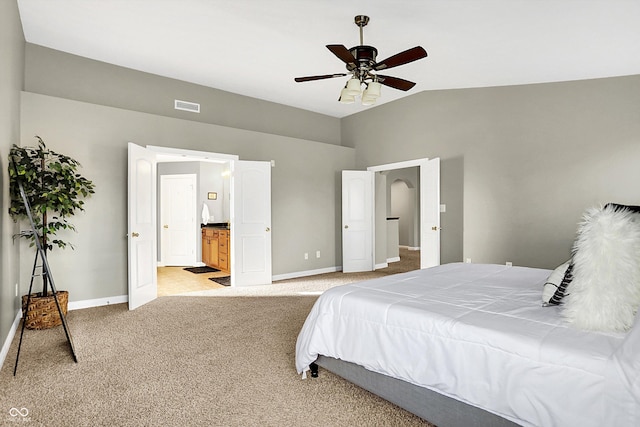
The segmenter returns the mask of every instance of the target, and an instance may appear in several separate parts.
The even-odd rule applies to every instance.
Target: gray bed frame
[[[484,410],[430,390],[410,383],[368,370],[356,364],[320,355],[315,363],[327,370],[355,384],[440,427],[511,427],[519,425],[504,418]],[[317,376],[313,373],[315,369],[317,375],[317,368],[312,366],[312,376]]]

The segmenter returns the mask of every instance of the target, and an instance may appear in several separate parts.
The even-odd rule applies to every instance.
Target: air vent
[[[174,108],[178,110],[189,111],[189,112],[200,113],[200,104],[196,103],[178,100],[175,100],[174,104]]]

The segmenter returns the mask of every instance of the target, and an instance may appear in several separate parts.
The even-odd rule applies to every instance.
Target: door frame
[[[232,170],[233,165],[240,160],[238,155],[225,154],[200,151],[167,147],[154,146],[152,145],[140,146],[132,142],[129,142],[154,154],[154,177],[157,173],[157,163],[168,162],[186,162],[190,161],[199,162],[229,163]],[[157,260],[157,252],[158,230],[156,225],[153,235],[154,257]],[[154,221],[156,220],[158,207],[156,199],[156,193],[152,194],[153,204],[153,213]],[[231,274],[234,275],[234,263],[232,258],[231,263]],[[230,218],[230,225],[233,231],[233,218]],[[154,260],[154,273],[158,262]],[[157,184],[154,178],[154,188],[157,188]],[[156,295],[148,301],[155,299]],[[132,281],[129,279],[129,287]],[[132,290],[129,289],[129,295]],[[270,252],[272,247],[269,247]],[[155,281],[157,287],[157,282]]]
[[[367,167],[367,171],[380,172],[419,166],[420,198],[419,206],[420,224],[420,238],[421,260],[421,268],[426,268],[427,258],[423,255],[425,243],[424,231],[423,228],[426,221],[426,213],[422,205],[425,199],[426,185],[423,185],[423,181],[426,177],[428,164],[431,160],[439,160],[439,158],[423,158],[386,164]],[[437,230],[434,230],[439,234],[441,229],[439,216],[440,206],[439,197],[437,201],[438,207]],[[441,250],[438,238],[437,251],[437,264],[440,265],[440,252]],[[375,218],[373,224],[373,252],[375,255]],[[375,217],[375,202],[374,204],[374,219]]]
[[[193,161],[223,163],[230,163],[230,172],[232,175],[236,166],[243,162],[251,162],[240,160],[238,155],[223,154],[184,149],[148,145],[146,148],[157,153],[157,162],[178,162]],[[231,286],[238,286],[236,282],[238,278],[243,272],[236,270],[239,265],[235,258],[236,251],[233,248],[238,237],[234,225],[237,215],[230,205],[230,214],[229,223],[231,231],[230,236],[232,247],[229,260],[230,264]],[[272,248],[270,243],[268,247],[269,252],[268,257],[269,264],[268,268],[270,276],[267,283],[260,283],[265,284],[271,283],[272,259]],[[230,192],[233,193],[234,184],[230,184]],[[235,199],[234,194],[230,194],[232,203]],[[269,233],[271,229],[270,222],[268,228]],[[264,164],[270,162],[260,162]],[[269,223],[271,219],[269,215]],[[269,243],[271,239],[269,235]],[[271,185],[271,180],[268,184]]]

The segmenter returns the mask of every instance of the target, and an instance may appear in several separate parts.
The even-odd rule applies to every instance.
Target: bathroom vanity
[[[228,223],[211,223],[202,226],[202,262],[206,265],[225,272],[229,272],[229,242],[230,240]]]

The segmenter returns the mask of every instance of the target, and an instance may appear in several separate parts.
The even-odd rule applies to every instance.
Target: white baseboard
[[[195,262],[195,264],[191,266],[193,267],[201,267],[206,265],[203,262],[199,261],[200,262]],[[157,268],[167,267],[166,266],[163,262],[162,262],[158,262],[157,264]]]
[[[0,351],[0,369],[3,365],[5,360],[12,342],[18,327],[20,323],[21,315],[21,310],[18,310],[16,316],[12,325],[10,329],[7,337]]]
[[[128,295],[120,295],[122,296],[117,296],[102,298],[88,300],[68,302],[68,310],[74,310],[95,307],[128,302]]]
[[[342,266],[334,266],[336,267],[331,267],[313,270],[303,271],[288,273],[277,275],[272,276],[273,281],[283,280],[314,275],[342,271]]]
[[[117,296],[80,301],[68,302],[68,310],[75,310],[101,306],[128,302],[128,295]],[[16,332],[20,323],[20,320],[22,316],[22,310],[18,310],[16,317],[11,327],[0,352],[0,367],[2,367]]]
[[[386,268],[388,267],[388,263],[384,262],[386,263],[375,264],[374,269],[375,270],[379,269]]]
[[[394,257],[390,258],[387,259],[387,263],[399,262],[402,259],[399,256],[398,257]]]

